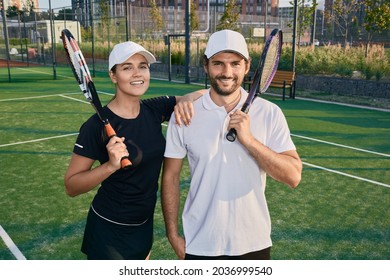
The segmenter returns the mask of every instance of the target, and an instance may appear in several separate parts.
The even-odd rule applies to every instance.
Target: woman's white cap
[[[249,54],[247,45],[244,37],[240,33],[230,30],[223,30],[215,32],[211,35],[209,39],[206,47],[205,54],[208,59],[216,54],[221,52],[226,51],[234,52],[240,55],[247,60],[249,59]]]
[[[121,43],[115,45],[111,52],[109,56],[109,71],[117,64],[121,64],[123,63],[128,59],[135,54],[140,54],[144,56],[149,64],[156,62],[154,55],[138,44],[130,41]]]

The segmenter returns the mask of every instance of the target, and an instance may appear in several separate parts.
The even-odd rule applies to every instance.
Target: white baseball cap
[[[109,71],[117,64],[121,64],[123,63],[128,59],[135,54],[140,54],[144,56],[149,64],[156,62],[154,55],[138,44],[130,41],[120,43],[114,46],[109,56]]]
[[[211,35],[209,39],[206,47],[205,54],[208,59],[220,52],[227,51],[234,52],[240,55],[247,60],[249,59],[249,54],[247,45],[244,37],[240,33],[230,30],[222,30],[216,32]]]

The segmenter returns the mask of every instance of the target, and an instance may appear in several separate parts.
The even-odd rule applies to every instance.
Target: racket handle
[[[132,164],[130,160],[129,160],[127,156],[123,157],[122,156],[121,163],[121,167],[122,169],[126,169],[130,167]]]
[[[228,133],[227,132],[226,138],[228,141],[233,142],[236,140],[237,135],[237,131],[233,128],[231,128]]]
[[[103,125],[105,126],[106,133],[109,139],[116,135],[116,133],[112,127],[109,122],[107,122]],[[121,167],[122,169],[126,169],[132,165],[132,164],[128,157],[126,156],[125,156],[121,158]]]
[[[228,133],[227,132],[226,138],[228,141],[233,142],[236,140],[237,135],[237,131],[233,128],[231,128]],[[247,114],[249,110],[250,104],[247,100],[243,105],[241,109],[241,111]]]

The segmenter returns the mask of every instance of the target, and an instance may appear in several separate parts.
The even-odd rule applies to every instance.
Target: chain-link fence
[[[79,42],[89,65],[93,72],[98,71],[107,71],[107,63],[109,52],[116,43],[128,40],[136,41],[155,54],[159,62],[152,67],[152,76],[167,78],[169,73],[175,79],[184,79],[184,36],[174,37],[171,41],[171,48],[172,56],[168,55],[168,49],[163,37],[169,34],[185,34],[185,9],[158,9],[165,23],[164,29],[156,29],[150,7],[129,5],[128,9],[122,5],[110,5],[108,0],[104,5],[100,4],[91,5],[87,11],[70,7],[63,7],[59,9],[48,11],[34,11],[26,13],[7,14],[4,10],[0,24],[0,59],[12,62],[21,62],[28,66],[59,66],[66,63],[60,38],[61,30],[65,28],[69,29]],[[191,80],[203,80],[203,71],[201,62],[208,35],[215,31],[222,13],[214,10],[198,11],[199,25],[199,30],[192,32],[190,51],[191,55],[190,68]],[[278,18],[248,15],[242,15],[239,23],[241,31],[248,39],[263,42],[264,37],[256,37],[256,29],[263,29],[265,18],[269,29],[282,25],[286,27],[286,23]],[[173,67],[168,67],[170,57]]]
[[[28,66],[43,66],[54,67],[66,64],[60,36],[62,28],[69,29],[79,42],[93,74],[97,71],[107,71],[107,63],[109,52],[116,43],[128,40],[136,41],[155,54],[159,63],[152,66],[152,75],[156,77],[180,79],[184,79],[184,65],[185,61],[184,36],[172,37],[170,47],[171,55],[168,54],[168,48],[164,39],[167,34],[185,34],[185,9],[157,8],[165,24],[163,28],[156,28],[156,21],[151,14],[152,8],[145,6],[136,6],[129,0],[129,6],[125,7],[123,2],[116,4],[110,5],[111,1],[91,1],[89,6],[84,8],[68,7],[46,11],[18,12],[6,15],[6,11],[2,11],[0,25],[0,60],[12,62],[18,62]],[[197,11],[199,22],[199,30],[192,32],[190,48],[190,70],[191,80],[203,80],[202,57],[208,36],[217,29],[222,12],[213,7],[206,11]],[[253,15],[240,15],[238,26],[241,33],[247,38],[248,42],[258,44],[264,42],[264,36],[270,33],[273,28],[279,28],[283,30],[285,42],[292,42],[291,17],[277,17]],[[299,37],[299,42],[309,42],[311,33],[307,32]],[[317,23],[317,30],[316,34],[321,34],[321,25]],[[258,58],[254,57],[254,66]],[[170,60],[173,67],[168,67]]]

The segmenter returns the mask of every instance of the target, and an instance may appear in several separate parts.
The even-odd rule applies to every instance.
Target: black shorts
[[[233,256],[221,255],[223,256],[202,256],[186,254],[185,256],[185,260],[270,260],[270,255],[271,247],[268,247],[268,248],[258,251],[251,252],[243,255]]]
[[[149,254],[152,247],[153,239],[153,217],[150,217],[143,225],[133,226],[120,225],[107,221],[100,217],[90,208],[87,219],[81,250],[90,260],[144,260]]]

